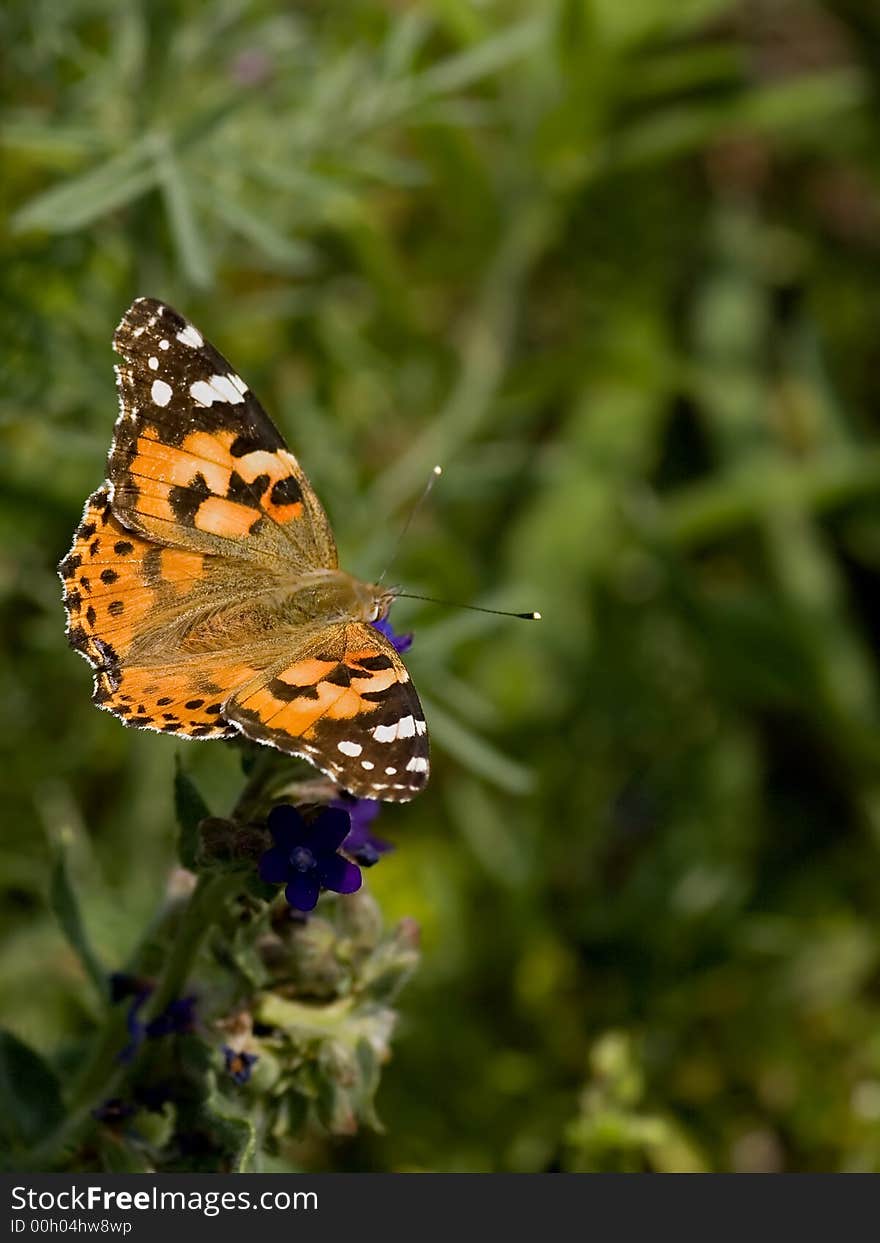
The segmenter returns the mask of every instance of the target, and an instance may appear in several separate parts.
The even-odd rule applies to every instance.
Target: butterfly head
[[[369,623],[380,621],[386,618],[397,593],[395,589],[376,584],[361,584],[367,594],[363,601],[363,619]]]

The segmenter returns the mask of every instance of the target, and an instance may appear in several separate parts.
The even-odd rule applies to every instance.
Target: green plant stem
[[[98,1038],[93,1052],[71,1093],[68,1115],[54,1132],[28,1153],[21,1166],[29,1170],[44,1171],[53,1167],[67,1148],[75,1143],[92,1119],[92,1111],[105,1101],[117,1095],[136,1062],[136,1057],[128,1064],[121,1064],[118,1057],[127,1039],[126,1008],[118,1007],[111,1010]],[[181,993],[193,968],[205,936],[222,915],[227,898],[239,886],[241,878],[238,873],[202,874],[182,912],[176,907],[169,911],[164,922],[170,939],[169,954],[144,1016],[145,1022],[160,1013]]]
[[[219,874],[203,873],[199,878],[174,934],[168,957],[145,1013],[145,1022],[155,1017],[183,992],[199,951],[206,935],[224,909],[226,897],[241,884],[241,874],[224,872]]]

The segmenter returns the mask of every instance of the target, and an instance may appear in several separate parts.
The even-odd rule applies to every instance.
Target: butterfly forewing
[[[114,513],[128,526],[154,540],[214,553],[226,552],[232,542],[239,557],[275,562],[282,558],[304,567],[334,567],[337,563],[335,544],[327,518],[302,469],[252,392],[219,352],[176,311],[150,298],[135,301],[117,329],[113,344],[125,361],[116,368],[121,410],[108,463]]]

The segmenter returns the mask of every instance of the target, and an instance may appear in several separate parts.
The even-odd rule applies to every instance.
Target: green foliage
[[[85,975],[128,963],[175,866],[173,773],[190,864],[200,789],[226,815],[242,785],[236,750],[134,733],[89,705],[89,671],[65,648],[56,572],[85,497],[100,480],[115,413],[110,337],[134,295],[168,298],[233,359],[285,432],[332,514],[345,568],[369,577],[385,563],[407,510],[437,460],[446,473],[408,536],[392,576],[416,593],[544,613],[538,626],[400,601],[394,622],[417,633],[409,665],[427,704],[435,767],[429,791],[408,808],[387,808],[376,828],[399,845],[367,877],[388,919],[415,918],[423,929],[423,967],[399,1003],[404,1016],[376,1101],[385,1129],[337,1140],[317,1129],[276,1168],[880,1170],[880,866],[880,714],[877,593],[880,556],[876,262],[880,234],[877,13],[871,0],[626,0],[454,0],[126,4],[95,0],[36,6],[15,0],[4,13],[2,301],[5,375],[0,390],[0,624],[6,661],[0,670],[1,873],[0,1007],[44,1086],[75,1064],[96,1020]],[[282,1108],[340,1130],[353,1112],[370,1117],[376,1045],[344,1044],[351,1099],[325,1100],[306,1074]],[[229,932],[221,946],[253,989],[266,968]],[[354,979],[350,962],[311,946],[328,991]],[[231,1121],[223,1160],[239,1162],[251,1140]],[[141,1160],[108,1133],[104,1163]],[[53,867],[66,942],[45,902]]]
[[[174,797],[175,813],[179,829],[178,854],[182,867],[195,869],[199,844],[199,824],[210,815],[210,811],[195,784],[183,770],[179,756],[177,755],[174,774]]]
[[[51,870],[49,899],[51,907],[71,947],[78,956],[99,997],[104,1000],[106,996],[106,973],[92,947],[84,926],[76,894],[74,890],[63,848],[59,847]]]
[[[0,1160],[3,1168],[8,1168],[7,1161],[42,1137],[45,1132],[57,1124],[63,1115],[63,1108],[58,1080],[51,1069],[37,1053],[8,1031],[0,1031],[0,1135]]]

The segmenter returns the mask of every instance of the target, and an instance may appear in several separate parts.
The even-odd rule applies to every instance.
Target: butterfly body
[[[125,361],[116,369],[121,409],[108,461],[108,481],[89,498],[71,549],[60,565],[71,644],[95,669],[95,702],[130,725],[190,738],[248,737],[308,759],[354,795],[376,799],[407,800],[428,781],[428,751],[425,721],[407,670],[390,641],[371,624],[385,617],[394,594],[340,571],[331,527],[307,477],[252,393],[220,354],[178,312],[152,299],[137,299],[121,322],[113,344]]]

